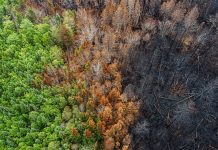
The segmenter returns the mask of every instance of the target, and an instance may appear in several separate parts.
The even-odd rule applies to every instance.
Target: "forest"
[[[0,0],[0,146],[0,150],[218,150],[218,0]]]

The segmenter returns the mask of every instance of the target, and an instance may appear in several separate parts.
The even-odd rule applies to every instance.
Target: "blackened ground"
[[[132,149],[143,150],[178,150],[182,149],[187,150],[209,150],[218,149],[218,65],[218,52],[217,48],[218,44],[217,39],[217,35],[213,35],[214,40],[208,41],[208,43],[189,48],[190,52],[182,52],[181,43],[170,38],[163,38],[157,35],[149,44],[144,42],[132,47],[129,51],[129,56],[127,59],[122,71],[124,77],[123,82],[124,87],[130,87],[141,103],[141,110],[140,117],[130,131],[133,133]]]

